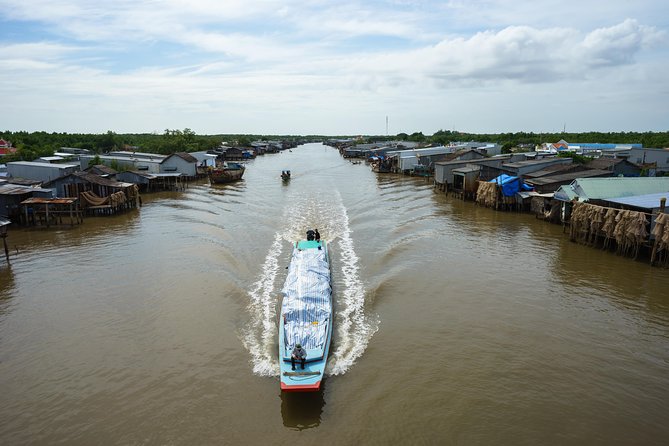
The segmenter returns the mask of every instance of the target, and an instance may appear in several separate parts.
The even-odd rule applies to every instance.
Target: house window
[[[149,167],[147,166],[143,166],[139,165],[141,166],[137,166],[137,170],[140,171],[148,171],[149,169]]]
[[[176,166],[174,167],[165,167],[163,170],[166,172],[173,172],[177,171],[177,167]]]

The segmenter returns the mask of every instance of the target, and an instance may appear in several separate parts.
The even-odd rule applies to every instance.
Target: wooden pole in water
[[[3,240],[5,255],[7,263],[9,263],[9,257],[8,248],[6,240],[7,234],[3,232],[1,236]]]
[[[658,242],[657,237],[653,243],[653,247],[651,255],[651,265],[652,267],[655,263],[655,259],[657,248]],[[666,205],[666,197],[664,197],[660,199],[660,213],[665,213]]]
[[[0,236],[3,240],[4,249],[7,262],[9,265],[9,257],[8,248],[6,240],[7,234],[7,225],[4,225],[0,226]]]

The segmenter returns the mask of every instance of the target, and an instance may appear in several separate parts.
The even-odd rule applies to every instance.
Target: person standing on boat
[[[319,229],[315,229],[315,241],[320,242],[320,234],[318,230]]]
[[[314,231],[310,229],[310,230],[307,231],[307,241],[313,241],[315,237],[315,235]]]
[[[295,370],[295,361],[300,359],[301,363],[301,368],[304,369],[307,355],[306,350],[302,348],[301,344],[297,343],[292,351],[291,358],[291,366],[292,370]]]

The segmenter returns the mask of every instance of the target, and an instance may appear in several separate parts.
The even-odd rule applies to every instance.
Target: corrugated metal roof
[[[554,195],[554,193],[538,193],[534,191],[520,191],[516,193],[522,198],[525,199],[531,197],[535,197],[552,198]]]
[[[611,158],[601,157],[596,159],[589,161],[586,166],[593,169],[600,169],[604,170],[606,169],[610,169],[614,166],[624,161],[624,159],[620,158]]]
[[[156,174],[154,174],[144,171],[128,171],[127,173],[133,174],[137,176],[143,177],[149,179],[154,179],[156,178]]]
[[[554,198],[558,200],[565,201],[571,201],[577,198],[577,195],[573,189],[571,185],[566,185],[560,187],[554,194]]]
[[[652,209],[652,210],[660,208],[660,201],[662,198],[669,199],[669,192],[660,192],[662,193],[657,193],[628,197],[614,198],[607,200],[611,202],[629,206],[633,206],[641,208]]]
[[[0,194],[5,195],[18,195],[27,194],[35,192],[41,192],[50,193],[53,191],[50,189],[45,189],[8,183],[6,184],[0,184]]]
[[[46,198],[32,197],[34,198],[29,198],[21,202],[20,204],[72,204],[76,202],[79,198]]]
[[[538,177],[538,178],[526,179],[525,182],[533,185],[544,185],[570,181],[578,178],[601,177],[607,177],[611,175],[611,171],[601,170],[596,170],[589,170],[566,173],[558,175]]]
[[[188,162],[195,163],[197,162],[197,158],[186,152],[177,152],[173,154],[179,157]]]
[[[94,169],[109,175],[114,175],[118,173],[116,170],[110,167],[103,164],[98,164],[96,165],[91,165],[84,171],[89,172]]]
[[[556,193],[554,198],[567,201],[577,198],[580,201],[587,201],[591,199],[605,199],[636,196],[669,191],[669,177],[654,177],[649,178],[645,177],[634,178],[626,177],[611,177],[607,178],[580,178],[573,181],[571,185],[562,186]]]
[[[86,172],[76,172],[71,175],[73,175],[83,179],[91,183],[100,185],[105,186],[119,188],[124,188],[131,187],[134,183],[129,183],[121,182],[107,178],[94,174]]]
[[[514,168],[518,168],[526,166],[533,166],[545,164],[569,164],[572,162],[566,158],[561,158],[553,157],[551,158],[535,159],[531,160],[519,161],[505,164],[504,167]]]
[[[61,169],[74,168],[78,168],[78,165],[70,164],[55,164],[43,162],[21,161],[8,162],[7,165],[18,165],[22,166],[43,167],[56,168]]]
[[[578,195],[580,201],[585,201],[591,199],[605,199],[609,198],[634,196],[669,191],[669,177],[664,177],[646,178],[647,177],[634,178],[610,177],[612,178],[585,178],[576,180],[575,191]]]
[[[481,170],[481,166],[477,165],[472,166],[468,165],[467,166],[459,168],[453,169],[452,172],[455,173],[466,173],[477,172]]]
[[[556,175],[560,172],[566,173],[571,171],[586,170],[577,164],[555,164],[546,167],[546,168],[536,171],[523,174],[523,178],[536,178],[545,176]]]

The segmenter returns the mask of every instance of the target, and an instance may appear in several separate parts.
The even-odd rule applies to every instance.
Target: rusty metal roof
[[[44,198],[35,197],[24,200],[19,204],[72,204],[76,202],[79,198]]]
[[[92,183],[104,186],[119,188],[124,188],[129,187],[133,185],[133,183],[127,183],[121,182],[107,178],[94,174],[86,172],[76,172],[71,175],[76,176],[85,180]]]
[[[578,178],[603,177],[611,176],[611,171],[591,169],[593,170],[579,171],[550,176],[545,176],[537,178],[525,179],[526,183],[537,186],[553,184],[568,181],[570,182]]]
[[[29,194],[35,192],[45,192],[50,193],[53,191],[50,189],[38,188],[27,186],[8,183],[6,184],[0,184],[0,195],[16,195]]]

